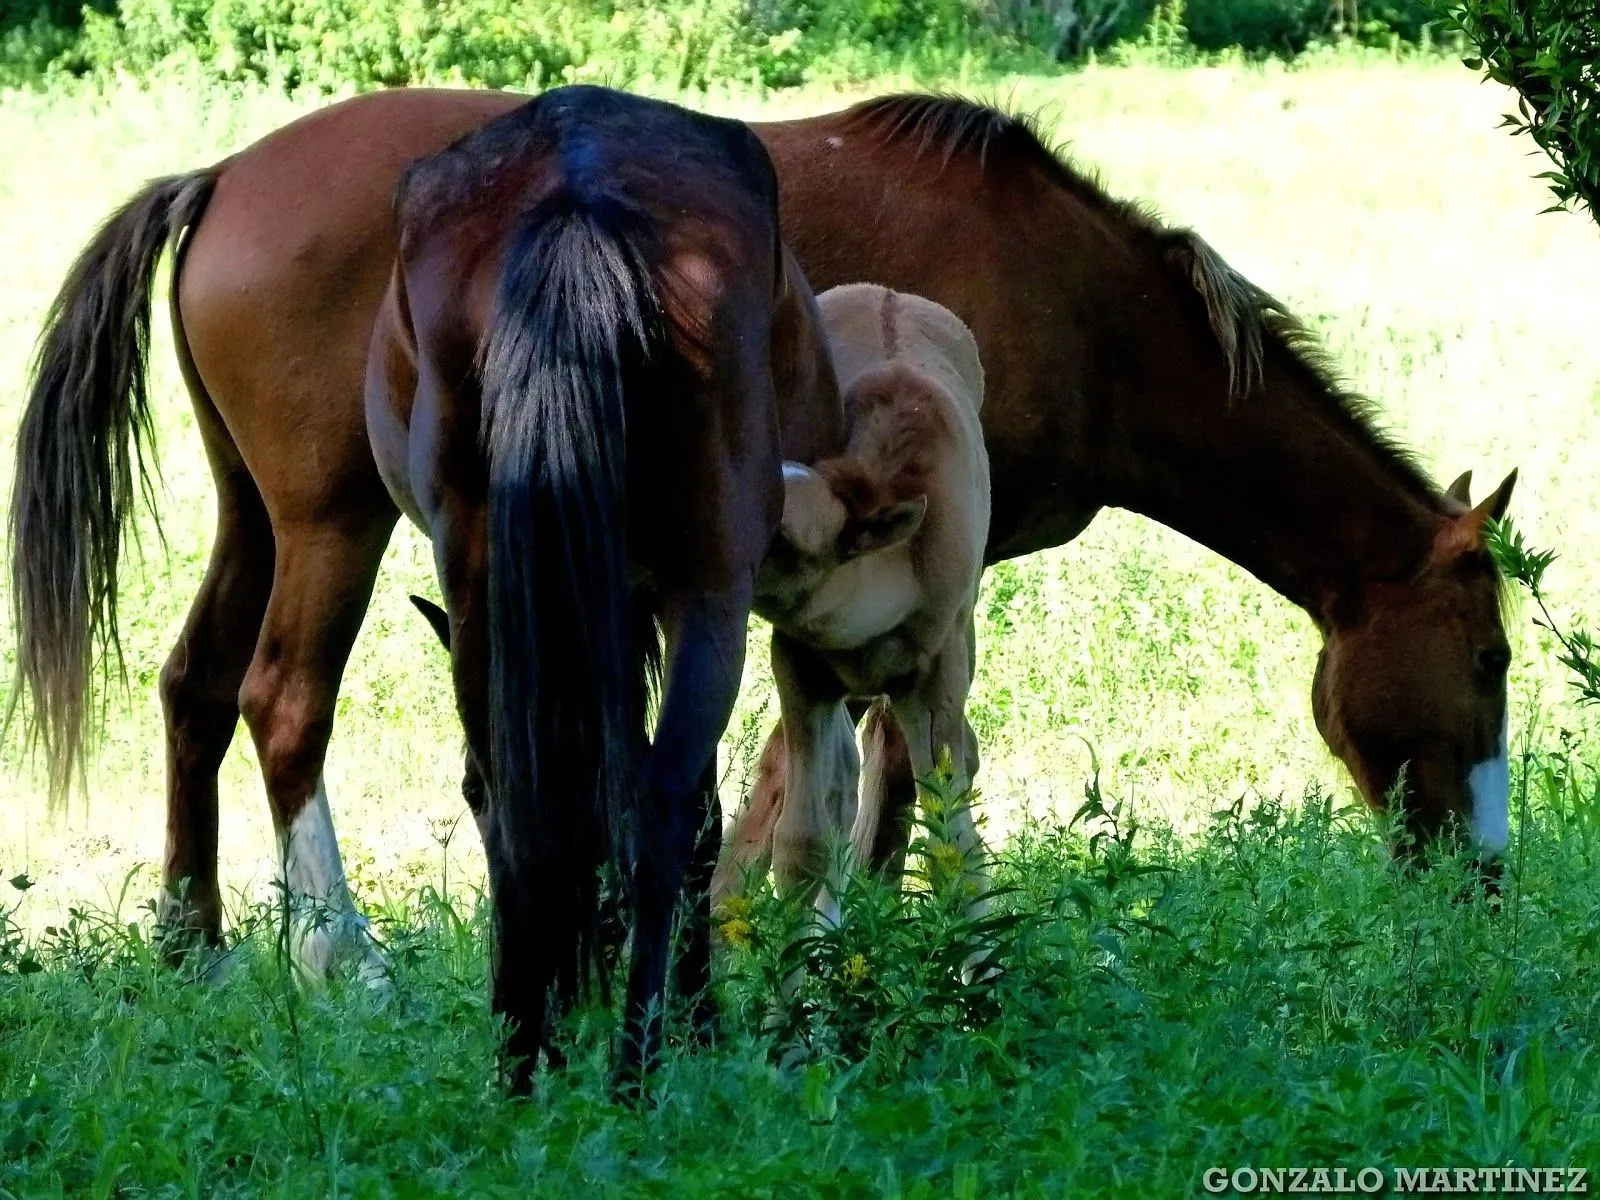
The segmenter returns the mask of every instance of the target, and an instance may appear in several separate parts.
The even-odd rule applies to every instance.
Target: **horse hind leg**
[[[192,402],[217,489],[217,523],[210,561],[181,633],[162,668],[160,684],[166,731],[167,829],[158,920],[171,957],[181,957],[197,943],[208,949],[220,948],[222,912],[217,876],[218,772],[238,723],[238,693],[259,631],[271,584],[274,540],[260,494],[208,396],[191,377]]]
[[[392,509],[365,521],[279,527],[274,580],[262,632],[239,694],[239,705],[255,741],[278,837],[290,923],[290,950],[304,979],[315,982],[331,974],[346,955],[356,958],[359,977],[376,989],[388,987],[388,971],[352,901],[335,837],[323,770],[342,672],[360,626],[395,515]]]

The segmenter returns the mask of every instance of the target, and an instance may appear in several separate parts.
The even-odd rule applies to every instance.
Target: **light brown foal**
[[[857,800],[861,766],[846,700],[885,696],[906,737],[915,776],[928,776],[944,748],[950,751],[957,795],[965,793],[976,769],[976,741],[963,715],[974,667],[973,611],[989,526],[990,480],[980,421],[984,376],[974,336],[954,314],[931,301],[868,284],[852,284],[822,294],[819,303],[845,401],[848,432],[843,453],[809,466],[785,462],[785,500],[779,537],[765,563],[757,586],[757,609],[773,623],[772,658],[786,736],[783,789],[771,848],[779,888],[815,898],[824,921],[836,922],[842,880],[826,843],[849,828],[852,861],[869,861],[884,813],[884,788],[873,786]],[[951,816],[974,896],[982,896],[981,846],[970,809],[964,805]],[[720,875],[727,890],[740,864],[727,861]],[[882,779],[881,764],[869,763],[868,779]],[[769,755],[763,761],[770,776],[779,764]]]

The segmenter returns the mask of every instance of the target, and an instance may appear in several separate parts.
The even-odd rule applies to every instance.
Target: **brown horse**
[[[1506,641],[1482,526],[1505,510],[1513,478],[1468,512],[1377,431],[1369,404],[1339,388],[1302,329],[1199,239],[1113,199],[1050,151],[1025,122],[956,99],[899,96],[869,101],[838,114],[755,127],[777,169],[785,238],[816,288],[867,279],[944,304],[975,332],[988,377],[983,422],[994,482],[989,562],[1069,541],[1108,503],[1145,513],[1232,559],[1305,610],[1325,639],[1312,693],[1318,727],[1371,803],[1381,806],[1407,763],[1401,801],[1411,831],[1427,837],[1461,816],[1491,851],[1505,840]],[[94,662],[115,661],[117,558],[150,431],[145,374],[150,292],[164,246],[179,235],[172,295],[176,345],[217,485],[219,522],[209,571],[161,677],[168,748],[167,880],[171,920],[215,942],[221,925],[216,872],[217,770],[242,711],[256,741],[277,829],[288,838],[302,811],[327,804],[319,784],[339,680],[398,511],[374,464],[362,411],[365,349],[397,249],[390,197],[404,167],[522,102],[498,93],[413,90],[361,96],[299,120],[219,164],[147,185],[86,246],[52,307],[20,436],[10,520],[19,677],[59,795],[83,751]],[[336,847],[318,840],[322,881],[340,880]]]
[[[627,878],[634,940],[624,1017],[623,1071],[630,1076],[653,1057],[660,1029],[672,918],[687,880],[695,905],[693,992],[709,1003],[707,885],[717,837],[689,881],[699,832],[721,824],[715,801],[715,751],[737,696],[758,569],[784,510],[780,461],[815,458],[837,446],[843,413],[809,287],[779,240],[776,180],[766,152],[747,126],[598,87],[557,88],[406,170],[397,198],[400,250],[369,349],[365,410],[378,469],[396,505],[431,535],[447,606],[455,685],[472,767],[487,784],[481,818],[493,900],[493,1008],[508,1018],[515,1084],[526,1088],[551,998],[562,1008],[578,995],[598,958],[602,869]],[[655,735],[646,730],[647,671],[657,659],[656,624],[667,634]]]

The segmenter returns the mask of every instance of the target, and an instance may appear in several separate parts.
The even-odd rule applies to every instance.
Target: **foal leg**
[[[862,766],[858,815],[851,836],[856,861],[862,863],[887,882],[899,883],[912,833],[912,817],[917,797],[908,746],[886,699],[874,700],[861,724]]]
[[[772,857],[774,875],[780,894],[806,902],[815,898],[823,919],[837,924],[839,879],[832,878],[831,843],[855,816],[854,737],[845,711],[843,690],[829,667],[803,645],[775,631],[771,654],[786,739],[786,785],[781,810],[774,826]]]
[[[962,857],[961,885],[967,897],[966,914],[976,921],[989,913],[989,884],[985,852],[972,811],[970,792],[977,765],[977,739],[963,713],[971,682],[971,622],[964,633],[951,639],[907,695],[894,698],[894,709],[906,738],[912,766],[918,780],[934,773],[939,752],[949,749],[952,771],[951,789],[957,805],[945,816],[954,845]],[[971,975],[989,953],[977,950],[967,964]]]
[[[183,629],[161,672],[160,687],[166,726],[167,788],[167,829],[158,923],[172,939],[171,950],[180,953],[192,940],[209,947],[220,946],[222,913],[217,877],[218,771],[239,720],[238,695],[260,627],[271,585],[274,540],[260,494],[205,394],[196,392],[195,408],[217,486],[217,527],[210,562]]]
[[[261,636],[240,692],[239,705],[256,744],[279,841],[292,920],[290,948],[303,974],[312,980],[328,976],[346,950],[360,956],[359,974],[369,985],[387,986],[387,971],[352,903],[338,849],[322,774],[340,678],[368,602],[381,557],[396,517],[393,512],[343,526],[307,523],[279,527],[274,581]]]
[[[755,781],[749,796],[736,815],[723,847],[711,884],[711,900],[713,908],[745,892],[747,884],[764,877],[771,863],[774,826],[782,809],[786,792],[786,763],[787,751],[781,718],[767,739],[758,762]]]

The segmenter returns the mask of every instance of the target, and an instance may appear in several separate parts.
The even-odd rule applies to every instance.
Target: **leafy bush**
[[[492,0],[88,0],[0,0],[0,83],[38,79],[54,71],[124,71],[143,76],[169,58],[190,59],[215,78],[323,88],[391,86],[444,79],[488,86],[536,87],[575,79],[696,89],[714,80],[736,79],[767,87],[794,86],[812,77],[868,77],[889,68],[940,77],[974,64],[990,68],[1078,60],[1110,44],[1148,33],[1156,0]],[[1294,52],[1330,30],[1328,0],[1191,0],[1188,15],[1195,45],[1205,50],[1236,46],[1255,52]],[[1415,38],[1425,24],[1427,0],[1347,0],[1346,28],[1367,37],[1390,30]]]
[[[1138,31],[1149,20],[1153,6],[1146,0],[998,0],[990,19],[999,29],[1023,42],[1040,48],[1052,59],[1060,61],[1075,60]]]
[[[0,86],[42,76],[52,63],[72,57],[85,11],[98,11],[105,0],[84,4],[79,0],[0,0]]]
[[[1557,165],[1546,175],[1561,207],[1582,203],[1600,221],[1600,11],[1592,0],[1450,0],[1445,11],[1453,26],[1461,31],[1477,53],[1465,65],[1517,91],[1521,97],[1518,114],[1507,116],[1505,123],[1516,133],[1526,133]]]
[[[488,0],[123,0],[115,16],[91,15],[85,35],[87,60],[99,67],[120,66],[138,73],[173,55],[193,54],[207,70],[225,79],[252,78],[332,88],[349,83],[361,88],[449,78],[487,86],[522,86],[591,78],[621,82],[655,80],[683,87],[703,85],[712,78],[783,74],[786,47],[779,38],[754,41],[745,35],[740,0],[703,0],[671,7],[640,1],[570,4],[533,0],[510,5]]]
[[[1323,0],[1187,0],[1185,16],[1190,36],[1195,46],[1206,51],[1235,46],[1250,51],[1296,52],[1303,49],[1320,28],[1326,6]]]

